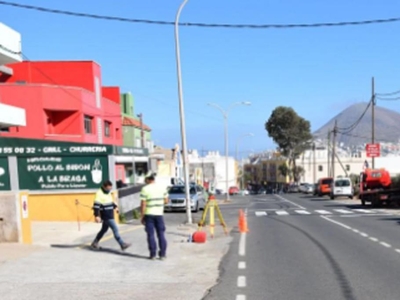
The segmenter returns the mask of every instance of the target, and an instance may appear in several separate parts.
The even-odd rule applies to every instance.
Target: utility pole
[[[332,152],[332,178],[335,178],[335,160],[336,144],[337,126],[337,120],[335,120],[335,125],[333,131],[333,135]]]
[[[201,158],[202,170],[202,184],[203,182],[202,186],[204,187],[205,177],[204,162],[204,155],[205,151],[203,146],[201,150],[201,154],[202,160]]]
[[[312,149],[313,151],[313,182],[315,185],[316,181],[316,146],[314,141],[313,143]]]
[[[139,118],[140,122],[141,138],[141,147],[144,148],[145,148],[144,132],[143,115],[142,113],[141,113],[137,115]]]
[[[371,108],[372,114],[372,129],[371,140],[372,144],[375,144],[375,86],[374,77],[372,77],[372,95],[371,100],[372,104]],[[375,157],[372,157],[372,169],[376,168],[375,167]]]
[[[331,167],[330,160],[330,156],[331,140],[331,130],[328,131],[328,135],[327,152],[327,177],[330,177],[331,173],[330,171]]]

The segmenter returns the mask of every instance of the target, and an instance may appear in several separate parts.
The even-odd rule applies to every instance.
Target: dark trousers
[[[106,219],[104,220],[103,220],[101,229],[97,235],[95,240],[98,242],[102,239],[104,235],[108,230],[110,227],[112,231],[114,236],[114,237],[119,244],[122,245],[123,245],[124,242],[123,241],[119,234],[119,231],[116,223],[114,219]]]
[[[147,235],[148,246],[150,253],[150,257],[156,257],[157,245],[155,239],[155,232],[156,232],[158,240],[159,251],[158,253],[160,257],[165,257],[166,255],[167,242],[165,236],[165,232],[166,228],[164,222],[163,216],[155,215],[145,215],[145,228]]]

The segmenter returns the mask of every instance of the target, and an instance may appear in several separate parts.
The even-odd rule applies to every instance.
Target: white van
[[[352,184],[352,182],[350,178],[336,178],[332,183],[332,185],[330,197],[332,200],[338,197],[348,197],[353,200],[354,190]]]

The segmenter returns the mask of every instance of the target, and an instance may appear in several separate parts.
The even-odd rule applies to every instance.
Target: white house
[[[226,158],[225,156],[221,156],[218,151],[214,151],[208,152],[206,156],[200,156],[197,150],[193,150],[189,153],[188,157],[193,181],[194,177],[200,173],[203,177],[204,181],[209,182],[217,189],[219,189],[225,192],[227,179],[226,172],[226,161],[228,161],[228,187],[237,186],[237,168],[235,159],[231,157]]]

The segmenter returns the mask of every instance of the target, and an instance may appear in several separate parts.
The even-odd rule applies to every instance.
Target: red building
[[[119,145],[123,145],[120,104],[120,91],[118,87],[101,87],[101,67],[93,61],[53,61],[49,62],[24,62],[7,65],[13,70],[13,75],[9,75],[0,73],[0,98],[2,103],[26,109],[26,127],[12,127],[7,131],[1,130],[0,136],[68,141]]]

